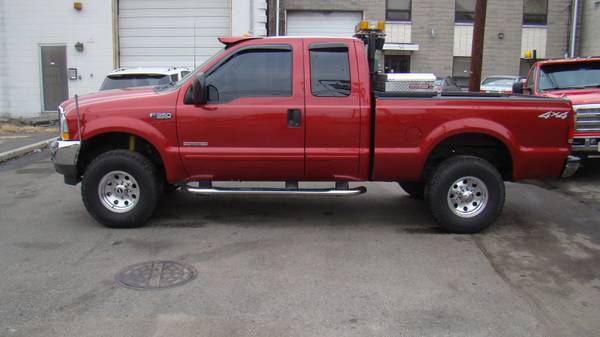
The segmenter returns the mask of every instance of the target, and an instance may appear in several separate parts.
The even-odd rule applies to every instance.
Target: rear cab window
[[[345,44],[337,43],[314,43],[309,46],[310,59],[311,95],[319,97],[332,97],[349,96],[351,91],[351,84],[348,48]]]
[[[133,87],[150,86],[161,85],[170,83],[172,79],[169,75],[157,74],[125,74],[121,75],[109,75],[104,81],[99,91]]]

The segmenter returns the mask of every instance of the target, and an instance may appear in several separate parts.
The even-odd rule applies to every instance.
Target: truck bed
[[[373,165],[372,176],[374,180],[389,180],[412,181],[421,179],[431,154],[437,147],[457,141],[460,146],[460,137],[468,137],[477,139],[483,148],[495,140],[505,147],[512,159],[509,180],[517,180],[533,177],[559,176],[564,165],[564,161],[570,150],[570,146],[568,142],[571,113],[563,114],[565,118],[555,117],[543,118],[547,112],[569,112],[573,110],[567,100],[515,95],[463,92],[452,93],[416,92],[375,92],[374,135],[372,154]],[[454,151],[451,145],[448,151]]]

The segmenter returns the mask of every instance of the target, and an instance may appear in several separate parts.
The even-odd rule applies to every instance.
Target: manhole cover
[[[152,261],[132,265],[124,269],[117,274],[116,279],[118,283],[126,287],[138,289],[160,289],[174,287],[182,285],[194,279],[198,272],[191,266],[182,263],[171,261]]]

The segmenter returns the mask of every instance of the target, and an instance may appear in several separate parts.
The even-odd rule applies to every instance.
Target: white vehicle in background
[[[481,82],[480,89],[481,92],[498,93],[512,93],[512,89],[514,84],[523,78],[519,76],[501,75],[496,76],[491,76],[487,77]]]
[[[100,91],[107,90],[134,87],[161,85],[177,82],[191,72],[188,68],[182,67],[138,67],[134,68],[120,68],[116,69],[107,75],[103,83],[100,88]]]

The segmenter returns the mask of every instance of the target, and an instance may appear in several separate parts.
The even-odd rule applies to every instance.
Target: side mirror
[[[514,81],[512,88],[512,93],[515,94],[523,94],[523,88],[525,83],[523,81],[519,80],[515,82]]]
[[[208,96],[207,98],[206,78],[204,73],[200,73],[193,79],[192,86],[192,100],[194,104],[199,105],[206,104]]]

